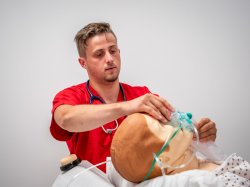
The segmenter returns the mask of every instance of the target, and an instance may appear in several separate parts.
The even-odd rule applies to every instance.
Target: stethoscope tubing
[[[94,100],[98,100],[99,101],[103,104],[107,103],[100,97],[93,95],[94,94],[90,91],[89,84],[89,79],[86,83],[86,88],[90,96],[89,103],[90,104],[92,104]],[[120,89],[122,93],[123,97],[123,100],[126,101],[126,97],[124,91],[124,90],[121,84],[118,85],[120,85]]]
[[[93,101],[96,100],[100,101],[103,104],[107,103],[100,97],[93,95],[91,91],[90,92],[89,83],[89,79],[86,83],[86,87],[87,91],[89,94],[90,95],[89,104],[93,104]],[[116,119],[115,121],[116,127],[112,129],[105,129],[103,125],[102,127],[103,131],[108,134],[112,134],[112,132],[116,130],[118,127],[118,123]],[[122,93],[123,97],[123,100],[126,101],[126,98],[123,88],[121,84],[118,85],[120,85],[120,89]]]

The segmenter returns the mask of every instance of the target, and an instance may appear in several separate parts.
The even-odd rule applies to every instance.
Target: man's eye
[[[115,54],[117,50],[118,49],[111,49],[110,52],[111,54]]]
[[[99,52],[94,55],[97,57],[102,57],[103,55],[103,53],[101,52]]]

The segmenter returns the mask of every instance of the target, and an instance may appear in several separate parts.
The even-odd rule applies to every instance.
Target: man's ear
[[[84,57],[79,57],[78,60],[79,64],[85,69],[86,69],[86,61]]]

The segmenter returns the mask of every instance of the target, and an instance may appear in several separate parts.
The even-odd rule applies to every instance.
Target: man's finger
[[[162,103],[170,112],[174,112],[174,107],[166,100],[159,96],[159,98]]]
[[[206,121],[206,123],[202,124],[203,125],[199,127],[198,130],[200,133],[205,132],[211,129],[215,128],[216,125],[215,124],[213,121]]]
[[[208,118],[202,118],[197,124],[197,129],[199,129],[205,125],[206,124],[210,122],[211,120]]]
[[[213,141],[215,141],[216,137],[216,135],[215,134],[211,134],[211,135],[204,137],[203,137],[199,139],[201,143],[202,142]]]
[[[146,112],[152,116],[156,119],[162,122],[166,122],[166,119],[156,107],[151,103],[147,103],[146,110]]]

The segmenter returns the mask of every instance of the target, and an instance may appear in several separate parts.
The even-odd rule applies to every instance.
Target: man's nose
[[[107,52],[105,56],[106,60],[106,62],[111,63],[112,63],[114,59],[113,58],[112,54],[109,53],[111,52]]]

